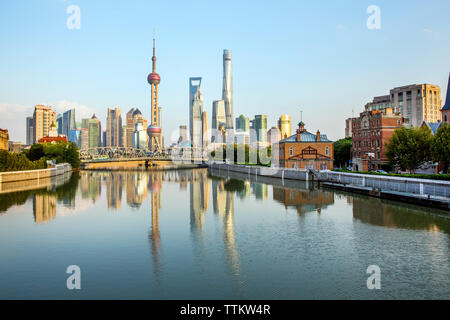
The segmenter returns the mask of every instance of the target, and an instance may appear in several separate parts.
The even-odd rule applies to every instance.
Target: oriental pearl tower
[[[162,150],[162,137],[161,118],[160,109],[158,102],[158,86],[161,79],[158,73],[156,73],[156,65],[155,42],[155,37],[153,37],[153,46],[152,69],[152,73],[149,74],[147,80],[151,87],[151,123],[147,129],[147,131],[149,138],[149,150],[154,153],[160,153]]]

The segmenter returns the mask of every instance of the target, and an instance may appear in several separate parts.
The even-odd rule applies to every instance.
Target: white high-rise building
[[[190,99],[189,103],[190,119],[190,138],[193,148],[202,147],[203,143],[202,134],[203,136],[202,127],[203,101],[203,97],[201,91],[201,82],[202,78],[199,77],[189,78],[189,83]]]
[[[233,91],[232,68],[232,55],[230,50],[224,50],[223,55],[223,94],[222,98],[225,104],[226,124],[226,129],[233,129],[233,124],[234,120],[233,113]]]
[[[136,123],[135,124],[135,128],[132,137],[132,147],[137,149],[146,150],[147,146],[147,135],[144,124],[142,122],[138,122]]]

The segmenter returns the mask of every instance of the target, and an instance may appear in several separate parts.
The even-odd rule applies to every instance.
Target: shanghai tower
[[[226,129],[233,129],[233,95],[232,72],[232,56],[230,50],[224,50],[223,57],[223,95],[222,99],[224,100],[225,104],[226,125]]]

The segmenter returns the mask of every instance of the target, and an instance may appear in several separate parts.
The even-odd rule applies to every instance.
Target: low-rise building
[[[19,153],[23,151],[27,146],[27,145],[21,142],[13,141],[9,141],[9,151],[15,153]]]
[[[323,170],[329,170],[333,169],[334,153],[333,142],[318,130],[316,134],[311,133],[306,130],[304,122],[299,122],[296,134],[279,141],[278,146],[278,163],[279,167],[289,168]]]
[[[388,164],[388,160],[385,154],[385,144],[392,136],[395,130],[403,126],[406,120],[399,114],[393,112],[392,107],[375,111],[365,111],[361,113],[359,118],[354,118],[352,122],[352,129],[353,133],[352,140],[353,145],[351,150],[352,154],[353,170],[358,171],[380,170],[384,165]]]

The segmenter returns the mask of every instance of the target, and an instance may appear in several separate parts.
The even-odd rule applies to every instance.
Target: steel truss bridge
[[[141,149],[132,148],[124,147],[100,147],[98,148],[81,149],[79,152],[79,158],[82,162],[123,161],[146,160],[154,160],[167,161],[171,160],[171,156],[167,153],[163,152],[147,152]]]

